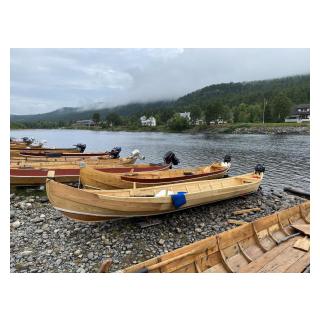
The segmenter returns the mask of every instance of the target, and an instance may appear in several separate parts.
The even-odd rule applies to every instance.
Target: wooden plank
[[[306,236],[305,238],[299,239],[295,242],[293,246],[294,248],[302,250],[307,252],[308,250],[309,252],[310,245],[310,241]]]
[[[309,235],[310,237],[310,225],[308,224],[292,224],[291,226],[297,230],[301,231],[302,232],[306,235]]]
[[[55,175],[55,171],[54,170],[50,170],[49,172],[48,170],[47,177],[50,179],[54,179]]]
[[[241,210],[237,210],[233,212],[233,215],[239,215],[246,214],[250,212],[256,212],[261,211],[261,208],[256,207],[254,208],[250,208]]]
[[[248,264],[247,266],[240,268],[239,272],[242,273],[246,273],[257,272],[264,267],[267,263],[271,261],[283,251],[287,248],[293,245],[293,243],[298,239],[294,238],[293,238],[283,243],[279,246],[275,247],[266,253],[256,260]]]
[[[297,261],[288,268],[285,272],[288,273],[300,273],[304,271],[310,264],[310,252],[308,252]]]
[[[275,272],[279,273],[284,272],[293,264],[297,262],[305,253],[305,252],[294,248],[291,246],[289,246],[271,261],[258,271],[261,273],[268,273]]]
[[[239,225],[248,224],[248,222],[234,219],[229,219],[226,221],[230,224],[234,224]]]
[[[205,273],[226,273],[228,272],[222,263],[219,263],[212,267],[207,269],[204,271],[202,272]]]

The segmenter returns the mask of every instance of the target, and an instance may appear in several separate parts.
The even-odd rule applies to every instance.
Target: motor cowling
[[[226,163],[230,163],[231,161],[231,155],[227,154],[226,156],[225,154],[224,161]]]
[[[264,165],[260,164],[257,164],[255,167],[255,173],[260,175],[260,174],[265,172],[265,168]]]
[[[109,156],[110,155],[112,159],[115,159],[120,157],[121,147],[115,147],[109,152]]]
[[[22,139],[24,143],[28,144],[29,145],[33,143],[34,141],[34,139],[27,137],[23,137]]]
[[[142,155],[138,149],[134,149],[129,156],[129,158],[134,158],[142,160],[146,159],[144,158],[146,157]]]
[[[84,152],[86,148],[86,144],[79,143],[73,146],[76,146],[80,153],[83,153]]]
[[[172,151],[168,151],[164,156],[163,159],[165,164],[170,164],[177,165],[181,162],[180,161]]]

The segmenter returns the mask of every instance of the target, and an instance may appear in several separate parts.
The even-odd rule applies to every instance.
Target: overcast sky
[[[143,102],[176,98],[190,92],[215,83],[259,80],[292,75],[309,73],[309,49],[11,49],[11,114],[31,114],[48,112],[64,107],[76,107],[88,105],[97,102],[104,102],[108,107],[130,102]]]

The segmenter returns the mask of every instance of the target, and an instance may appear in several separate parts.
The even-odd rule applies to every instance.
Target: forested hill
[[[83,108],[63,108],[48,113],[33,115],[11,115],[11,122],[29,123],[34,122],[44,123],[53,122],[68,122],[85,119],[92,119],[93,113],[99,113],[101,120],[105,119],[108,114],[116,114],[122,117],[125,122],[130,118],[131,123],[137,120],[142,114],[147,116],[154,115],[159,123],[166,123],[168,119],[172,117],[175,112],[189,111],[197,117],[204,115],[207,120],[221,114],[225,117],[234,117],[238,111],[244,113],[247,107],[258,105],[262,106],[264,98],[270,101],[279,94],[286,96],[290,104],[310,103],[310,75],[295,76],[269,80],[235,83],[227,83],[211,85],[186,95],[174,101],[162,101],[147,103],[133,103],[112,108],[106,108],[104,103],[90,105]],[[276,103],[273,108],[277,108]],[[240,109],[236,110],[240,105]]]
[[[262,102],[264,98],[269,99],[279,93],[285,94],[294,104],[309,103],[310,97],[310,75],[303,75],[299,76],[295,76],[269,80],[235,83],[223,83],[209,86],[186,95],[178,99],[175,104],[178,106],[197,105],[219,102],[225,105],[236,106],[242,103],[249,104],[258,104]]]

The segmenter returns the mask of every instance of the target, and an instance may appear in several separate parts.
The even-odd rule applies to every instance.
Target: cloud
[[[41,113],[64,107],[74,107],[105,101],[105,105],[112,106],[130,102],[142,102],[176,98],[190,92],[215,83],[258,80],[305,73],[309,73],[309,49],[303,49],[11,49],[11,113],[18,114]]]

